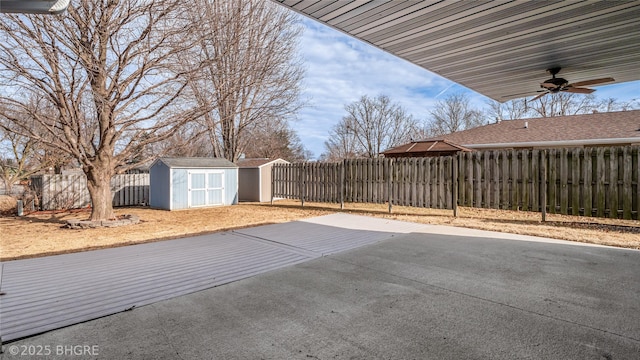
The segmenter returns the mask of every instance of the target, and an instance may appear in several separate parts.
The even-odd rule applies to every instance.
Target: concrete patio
[[[12,324],[43,323],[43,315],[13,317],[18,301],[7,311],[5,300],[17,294],[11,279],[24,272],[10,270],[14,262],[4,263],[2,309],[4,358],[18,358],[12,352],[28,346],[93,346],[96,353],[84,354],[85,358],[174,359],[219,358],[310,359],[357,358],[484,359],[637,359],[640,355],[640,251],[594,246],[539,238],[408,223],[341,214],[336,214],[304,221],[254,228],[216,235],[219,249],[243,245],[246,250],[232,252],[232,258],[252,254],[244,263],[255,267],[255,271],[240,271],[236,276],[198,275],[201,285],[189,285],[185,295],[154,290],[155,296],[114,306],[112,313],[136,306],[131,310],[6,343],[8,334],[25,334],[4,326],[8,316]],[[148,283],[164,282],[155,272],[175,273],[182,262],[183,268],[201,271],[210,253],[188,267],[188,242],[214,242],[196,238],[149,244],[145,251],[130,247],[108,251],[129,250],[129,262],[142,262],[140,273],[125,272],[127,278],[147,279]],[[107,290],[108,279],[124,278],[122,254],[119,265],[94,271],[92,277],[101,274],[105,278],[76,291],[75,301],[86,298],[101,304],[118,293],[134,294],[134,285],[119,285],[128,291]],[[86,272],[68,269],[67,276],[52,276],[69,288]],[[158,256],[173,242],[181,245],[172,250],[176,263],[147,260]],[[259,254],[269,249],[269,258],[281,256],[285,260],[262,265]],[[47,292],[60,298],[55,286],[49,286]],[[57,271],[54,263],[48,263],[49,268],[41,274]],[[75,265],[93,267],[95,260]],[[206,253],[202,246],[192,254]],[[177,279],[169,289],[180,287]],[[55,312],[64,316],[67,309]],[[114,258],[107,252],[102,258]],[[46,258],[32,260],[53,261]]]

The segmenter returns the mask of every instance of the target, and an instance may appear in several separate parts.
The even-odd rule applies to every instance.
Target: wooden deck
[[[0,297],[0,336],[3,341],[9,341],[108,315],[167,299],[217,286],[322,256],[393,238],[397,234],[425,229],[424,225],[342,214],[335,214],[307,220],[151,243],[108,249],[6,262],[0,264],[0,290],[6,294]]]

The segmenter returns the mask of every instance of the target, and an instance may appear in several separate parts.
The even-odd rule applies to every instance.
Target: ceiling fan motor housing
[[[554,67],[546,70],[553,77],[540,84],[540,87],[545,90],[539,90],[539,94],[532,99],[536,100],[549,93],[557,93],[561,91],[567,91],[573,93],[589,94],[595,91],[595,90],[583,86],[607,83],[615,81],[612,77],[603,78],[580,81],[575,83],[570,84],[566,79],[560,78],[556,78],[557,73],[562,69],[559,67]]]
[[[554,76],[554,78],[546,80],[545,82],[541,84],[541,87],[544,88],[551,90],[558,90],[567,86],[569,82],[565,79],[561,78],[555,78]]]

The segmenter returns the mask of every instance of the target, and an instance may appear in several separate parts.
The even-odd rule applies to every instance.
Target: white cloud
[[[364,95],[375,96],[381,94],[388,95],[392,100],[401,104],[408,112],[421,119],[425,117],[428,107],[434,103],[433,94],[449,87],[453,83],[428,71],[376,48],[320,24],[304,18],[303,23],[306,29],[300,43],[300,50],[307,70],[303,88],[304,95],[309,101],[310,106],[299,113],[299,120],[293,124],[307,148],[318,157],[324,149],[323,144],[327,137],[330,129],[345,115],[344,106],[357,100]]]
[[[330,129],[345,115],[344,106],[357,100],[364,95],[375,96],[383,93],[402,106],[415,117],[422,120],[427,119],[429,112],[437,101],[443,99],[450,93],[464,92],[468,95],[472,105],[477,108],[486,108],[488,98],[440,76],[394,56],[372,46],[306,18],[302,20],[305,30],[300,42],[300,52],[304,60],[307,71],[303,87],[303,96],[308,99],[309,106],[298,113],[298,120],[292,125],[307,148],[317,157],[324,151],[324,142],[327,138]],[[639,99],[640,81],[625,84],[600,87],[596,94],[601,98],[613,97],[622,100]]]

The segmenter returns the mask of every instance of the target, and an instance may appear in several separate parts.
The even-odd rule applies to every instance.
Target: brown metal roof
[[[544,70],[555,67],[563,67],[560,76],[572,82],[611,77],[617,82],[640,80],[640,25],[640,1],[399,1],[273,0],[311,18],[476,91],[498,101],[533,95],[540,89],[540,83],[551,77]]]
[[[580,145],[576,142],[583,141],[590,145],[607,144],[613,144],[640,143],[640,110],[554,117],[513,120],[503,121],[425,140],[444,139],[451,142],[462,144],[467,147],[474,148],[478,145],[489,144],[507,144],[511,147],[517,143],[533,145],[538,142],[543,147],[545,142],[551,145],[573,144]]]
[[[443,139],[436,139],[432,140],[415,141],[389,149],[382,153],[383,155],[402,154],[422,154],[448,152],[468,151],[472,151],[472,150]]]

